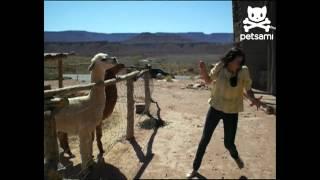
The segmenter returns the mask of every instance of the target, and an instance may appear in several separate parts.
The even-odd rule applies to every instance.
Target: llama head
[[[89,71],[91,71],[96,67],[102,68],[103,71],[107,70],[111,68],[117,64],[118,64],[118,61],[116,57],[111,57],[107,54],[103,53],[98,53],[91,59],[91,63],[88,68]]]
[[[266,17],[267,11],[266,6],[265,6],[261,8],[257,7],[253,8],[250,6],[249,5],[247,9],[248,17],[250,20],[250,21],[254,22],[258,22],[263,21]]]
[[[105,71],[105,79],[108,79],[115,78],[117,73],[118,73],[125,68],[125,65],[120,63],[121,64],[117,64],[115,65],[111,68]]]
[[[117,64],[115,65],[111,68],[106,71],[106,72],[110,72],[111,73],[116,74],[124,68],[125,68],[125,65],[123,64]]]

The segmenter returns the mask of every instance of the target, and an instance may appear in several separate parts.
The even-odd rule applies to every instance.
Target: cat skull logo
[[[267,10],[266,6],[265,6],[261,8],[257,7],[253,8],[250,6],[249,5],[247,9],[248,17],[243,20],[243,24],[248,24],[243,26],[245,31],[245,32],[249,32],[250,29],[258,27],[263,29],[266,31],[264,32],[269,32],[270,26],[271,21],[266,17],[267,11]]]

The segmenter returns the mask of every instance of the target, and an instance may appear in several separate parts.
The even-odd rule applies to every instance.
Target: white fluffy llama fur
[[[102,53],[98,53],[91,59],[91,63],[89,67],[89,71],[91,71],[91,82],[98,83],[97,85],[93,86],[90,92],[87,96],[83,96],[71,98],[69,98],[69,105],[60,110],[55,116],[56,123],[56,127],[57,131],[63,132],[71,134],[75,134],[79,135],[80,143],[81,165],[83,169],[91,165],[92,161],[92,141],[93,139],[92,134],[95,130],[96,126],[99,125],[102,120],[103,112],[105,105],[106,98],[105,97],[105,87],[100,81],[104,81],[105,75],[105,71],[113,66],[118,63],[115,59],[110,58],[107,54]]]

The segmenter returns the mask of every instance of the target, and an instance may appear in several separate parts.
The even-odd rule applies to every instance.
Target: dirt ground
[[[135,178],[148,179],[156,178],[167,179],[178,179],[185,178],[185,174],[192,168],[192,163],[202,134],[205,116],[209,107],[207,101],[210,94],[208,90],[182,89],[188,84],[195,81],[187,80],[182,80],[174,82],[167,82],[154,80],[152,97],[159,103],[161,110],[161,117],[168,125],[155,129],[142,129],[135,125],[135,139],[130,142],[123,139],[115,144],[112,149],[97,160],[99,162],[92,177],[88,176],[88,179],[131,179]],[[236,137],[236,143],[240,156],[245,164],[243,169],[239,169],[225,148],[223,141],[223,124],[221,120],[217,127],[208,146],[199,171],[199,175],[193,179],[203,178],[214,179],[276,179],[276,116],[267,114],[261,110],[257,111],[255,107],[250,107],[248,102],[244,101],[245,106],[244,112],[240,113],[239,118],[238,130]],[[70,141],[72,150],[77,157],[66,160],[74,166],[69,167],[68,173],[72,174],[80,171],[80,157],[78,145],[79,141]],[[65,80],[64,85],[71,85],[80,83],[72,80]],[[275,102],[275,97],[265,95],[262,99]],[[98,150],[94,142],[94,154],[96,160],[97,158]],[[53,88],[57,86],[56,81],[51,81]]]

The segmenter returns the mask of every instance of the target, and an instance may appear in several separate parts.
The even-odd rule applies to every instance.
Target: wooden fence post
[[[134,79],[131,78],[127,79],[127,124],[126,139],[128,140],[133,138],[134,136],[134,87],[133,80]]]
[[[54,110],[48,108],[48,107],[45,103],[44,118],[44,154],[45,158],[44,167],[44,179],[53,180],[62,180],[62,177],[58,174],[57,170],[59,158],[59,154],[57,138],[55,121],[54,116]],[[44,85],[44,90],[52,89],[50,85],[46,85],[45,87]]]
[[[59,59],[58,60],[58,77],[59,85],[58,83],[60,89],[61,88],[63,87],[63,63],[61,58]]]
[[[144,75],[144,81],[145,97],[145,107],[144,112],[145,114],[149,114],[149,110],[151,102],[151,98],[150,87],[149,83],[150,77],[150,68],[149,71],[145,72]]]
[[[55,180],[62,179],[58,173],[57,170],[58,162],[59,158],[58,145],[56,131],[54,115],[52,110],[48,110],[44,111],[44,154],[45,158],[44,165],[44,175],[45,179],[51,180]]]

